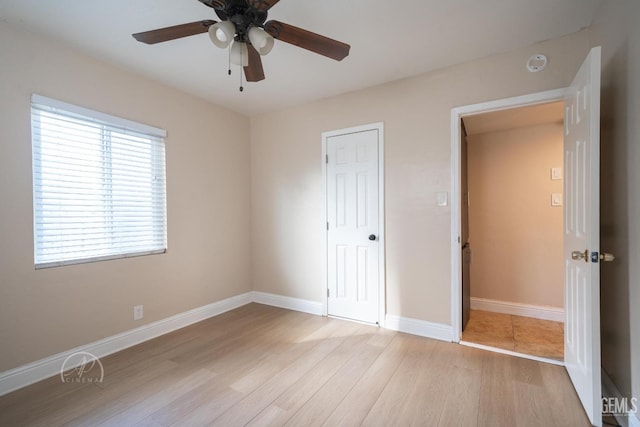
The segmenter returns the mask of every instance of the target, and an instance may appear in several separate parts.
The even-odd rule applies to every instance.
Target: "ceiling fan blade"
[[[260,11],[267,11],[277,3],[280,1],[278,0],[248,0],[248,3],[251,7]]]
[[[212,8],[216,10],[224,10],[227,6],[227,0],[197,0],[199,1],[205,5]]]
[[[244,67],[245,78],[249,82],[257,82],[265,79],[264,72],[260,55],[252,45],[247,44],[248,52],[248,66]]]
[[[154,30],[138,33],[131,35],[138,41],[148,44],[154,44],[167,41],[194,35],[207,32],[210,25],[213,25],[217,21],[209,20],[203,20],[190,23],[173,26]]]
[[[297,27],[274,20],[267,22],[264,26],[265,31],[275,38],[333,59],[339,61],[348,56],[350,49],[350,45],[341,42]]]

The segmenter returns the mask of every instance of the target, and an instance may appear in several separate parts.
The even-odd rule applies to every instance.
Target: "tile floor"
[[[471,310],[470,319],[462,335],[462,340],[536,356],[559,360],[563,360],[564,354],[564,323],[518,316],[475,310]]]

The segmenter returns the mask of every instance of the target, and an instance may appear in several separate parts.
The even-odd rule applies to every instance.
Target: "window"
[[[36,268],[166,252],[167,244],[165,163],[164,139],[166,131],[68,104],[33,94],[31,102],[33,171],[34,226],[34,256]]]

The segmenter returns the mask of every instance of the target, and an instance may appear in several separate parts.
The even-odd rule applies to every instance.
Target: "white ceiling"
[[[282,0],[271,9],[269,17],[351,44],[351,55],[340,63],[279,41],[269,55],[263,58],[266,81],[245,84],[245,92],[239,93],[239,74],[227,75],[228,52],[215,47],[205,34],[149,46],[138,42],[131,37],[133,33],[205,19],[218,19],[212,10],[195,0],[0,0],[0,20],[66,43],[91,55],[144,75],[244,114],[251,115],[284,108],[418,74],[572,33],[590,25],[599,0]]]

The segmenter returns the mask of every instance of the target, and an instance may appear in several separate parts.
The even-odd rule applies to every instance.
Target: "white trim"
[[[0,373],[0,396],[42,380],[59,374],[64,361],[72,354],[83,351],[88,352],[100,358],[187,326],[253,302],[253,293],[249,292],[232,297],[161,320],[88,344],[80,346],[34,362]]]
[[[461,198],[460,168],[461,162],[460,144],[461,138],[461,127],[460,122],[462,117],[489,112],[562,100],[567,88],[557,89],[504,99],[453,108],[451,112],[451,231],[451,309],[452,339],[455,343],[460,341],[462,324],[461,319],[462,294],[460,290],[461,282],[461,245],[459,240],[461,233],[461,212],[460,208]]]
[[[384,170],[384,122],[378,122],[360,126],[326,132],[322,132],[322,207],[323,217],[322,228],[324,237],[323,242],[322,297],[322,312],[323,316],[328,316],[328,299],[327,295],[328,281],[328,261],[327,257],[328,245],[326,225],[328,221],[327,202],[327,166],[326,162],[328,138],[339,135],[376,130],[378,134],[378,234],[379,249],[378,254],[379,278],[379,306],[378,323],[381,327],[385,327],[386,317],[386,277],[385,208],[384,191],[385,187]]]
[[[31,104],[39,104],[73,113],[100,121],[119,126],[125,129],[143,133],[162,138],[167,138],[167,131],[159,128],[130,120],[100,112],[87,108],[79,106],[62,101],[50,98],[37,94],[32,94],[31,99]]]
[[[384,163],[385,159],[384,142],[384,123],[381,122],[377,124],[379,146],[378,144],[378,184],[379,224],[378,230],[379,254],[379,326],[386,328],[386,259],[385,206],[385,184]]]
[[[232,297],[130,330],[86,345],[80,346],[14,369],[0,373],[0,396],[42,380],[59,374],[61,366],[70,355],[83,351],[88,352],[99,358],[125,349],[173,331],[210,318],[253,302],[316,315],[323,315],[323,303],[268,293],[253,291]],[[452,326],[393,315],[387,315],[383,325],[387,329],[444,341],[451,342]]]
[[[252,300],[257,303],[302,312],[315,315],[323,315],[323,308],[322,303],[314,301],[305,300],[286,296],[254,291],[252,294]]]
[[[323,305],[319,302],[306,300],[268,293],[253,291],[232,297],[130,330],[86,345],[80,346],[20,367],[0,373],[0,396],[42,380],[58,375],[65,360],[74,353],[84,351],[92,354],[99,358],[125,349],[176,330],[240,307],[253,302],[316,315],[323,315]],[[452,326],[393,315],[386,315],[385,328],[391,330],[443,341],[451,342]],[[549,362],[549,360],[507,351],[498,352]],[[483,348],[481,345],[460,342],[461,344]]]
[[[565,366],[564,362],[558,360],[547,358],[521,353],[499,348],[476,343],[464,341],[460,341],[459,344],[464,346],[471,347],[493,352],[522,358],[536,361],[546,363],[552,364],[560,366]]]
[[[321,181],[321,208],[323,216],[322,231],[323,240],[322,243],[323,247],[322,256],[322,294],[322,316],[328,316],[328,248],[328,239],[327,228],[328,219],[327,182],[327,158],[328,154],[327,145],[327,138],[323,132],[322,136],[321,147],[322,154]]]
[[[526,304],[511,302],[507,302],[489,299],[471,297],[471,309],[487,311],[497,313],[528,317],[545,320],[549,320],[564,323],[564,309],[562,308],[547,306],[541,306]]]
[[[146,251],[131,253],[114,254],[114,255],[94,257],[61,261],[57,261],[41,263],[37,263],[33,266],[35,270],[58,267],[62,266],[79,264],[92,263],[110,260],[122,259],[161,254],[165,254],[168,248],[158,249],[159,250]]]
[[[622,401],[624,398],[605,370],[601,368],[602,387],[602,391],[603,397],[612,398],[616,398]],[[626,416],[615,416],[616,421],[623,427],[640,427],[640,419],[636,417],[639,415],[637,414],[628,413]]]
[[[451,326],[427,321],[391,315],[387,315],[385,324],[387,329],[444,341],[451,342],[452,330]]]

